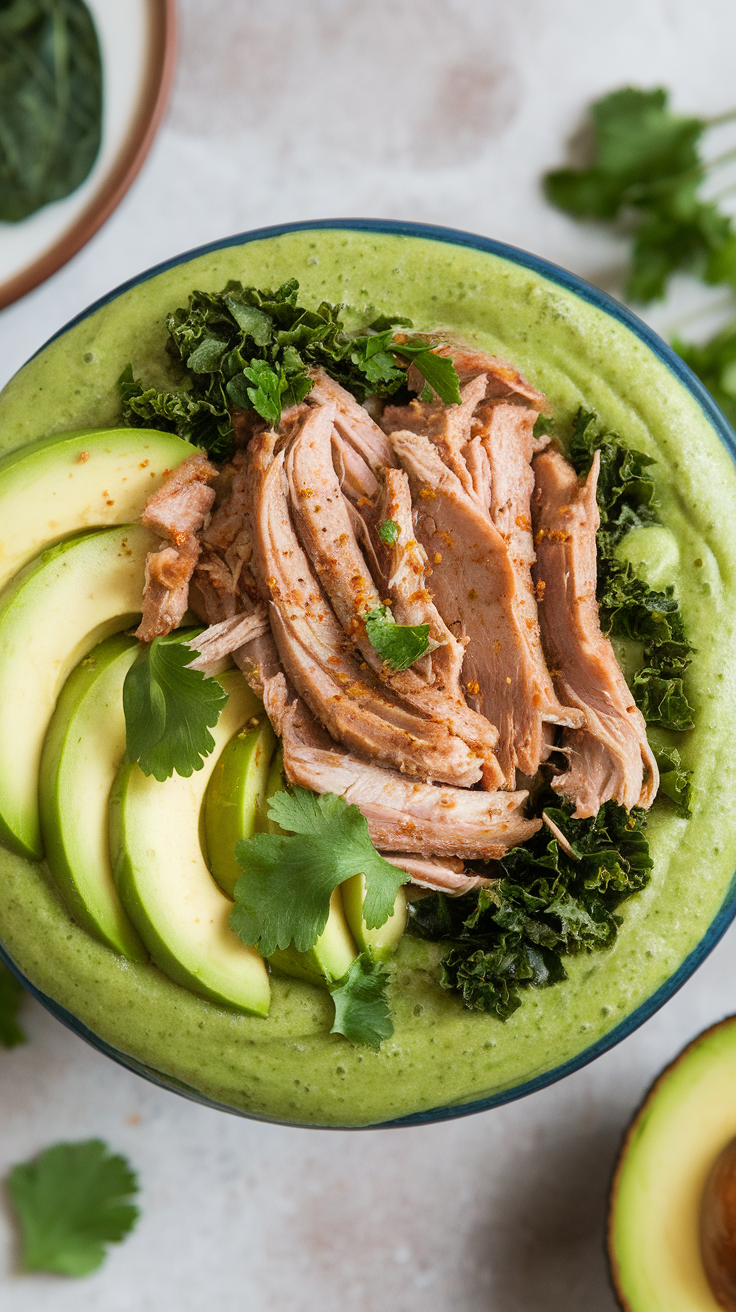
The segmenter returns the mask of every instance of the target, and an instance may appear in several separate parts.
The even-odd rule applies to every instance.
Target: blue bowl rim
[[[481,251],[520,265],[573,293],[615,319],[633,332],[659,359],[696,400],[736,464],[736,434],[706,388],[682,359],[646,324],[628,308],[578,276],[538,256],[498,240],[442,226],[395,220],[349,218],[300,221],[255,229],[197,247],[166,260],[119,285],[69,321],[46,341],[32,359],[58,338],[127,291],[179,265],[216,251],[297,232],[337,230],[397,235],[434,241]],[[112,1047],[59,1004],[36,988],[19,970],[0,942],[0,958],[32,996],[73,1032],[119,1064],[162,1088],[202,1105],[254,1120],[309,1129],[362,1129],[373,1130],[425,1125],[475,1114],[520,1099],[546,1087],[579,1070],[621,1042],[641,1026],[683,986],[724,935],[736,915],[736,872],[721,906],[702,939],[669,978],[651,996],[609,1032],[570,1060],[521,1084],[477,1100],[435,1108],[377,1124],[355,1127],[327,1127],[260,1116],[217,1102]]]

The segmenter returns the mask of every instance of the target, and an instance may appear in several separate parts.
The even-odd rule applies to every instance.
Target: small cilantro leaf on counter
[[[310,949],[324,930],[328,919],[330,898],[335,888],[353,875],[363,873],[367,882],[363,913],[367,928],[380,928],[392,913],[399,887],[410,878],[380,856],[370,840],[367,823],[358,808],[333,794],[318,795],[300,787],[276,793],[269,803],[269,815],[287,835],[257,834],[236,844],[235,855],[244,872],[235,885],[235,906],[228,922],[244,943],[256,945],[265,958],[293,943],[298,952]]]
[[[24,1042],[26,1037],[17,1020],[17,1015],[24,990],[22,986],[5,964],[0,960],[0,1046],[9,1049]]]
[[[392,520],[383,520],[377,526],[377,532],[379,537],[385,544],[390,546],[395,545],[398,539],[399,527],[397,523]]]
[[[139,1216],[139,1209],[131,1202],[138,1190],[137,1178],[124,1158],[111,1153],[106,1145],[97,1139],[75,1143],[61,1143],[47,1149],[32,1161],[15,1166],[8,1176],[7,1187],[20,1224],[23,1240],[23,1265],[28,1272],[40,1271],[75,1277],[86,1276],[98,1268],[106,1257],[106,1244],[120,1241],[131,1231]]]
[[[711,121],[671,113],[668,92],[661,88],[650,90],[626,87],[606,95],[590,107],[594,141],[590,166],[583,169],[566,168],[549,172],[544,179],[544,189],[550,202],[579,219],[635,220],[631,266],[626,291],[631,299],[646,303],[664,295],[669,277],[679,269],[697,274],[711,282],[732,281],[736,278],[736,238],[730,217],[719,210],[715,202],[700,199],[699,190],[709,170],[733,154],[705,163],[698,152],[701,139],[708,126],[734,116],[726,115]]]
[[[352,964],[346,976],[330,989],[335,1006],[335,1018],[331,1032],[341,1034],[354,1044],[365,1045],[378,1052],[382,1040],[392,1037],[394,1029],[386,996],[390,975],[383,963],[373,961],[365,954],[361,954]]]
[[[429,624],[411,626],[399,625],[395,622],[389,608],[383,604],[368,611],[364,617],[368,639],[380,657],[396,671],[407,669],[417,660],[428,652],[436,649],[437,643],[429,638]]]
[[[187,777],[203,767],[203,759],[214,749],[214,739],[208,730],[216,724],[228,695],[216,680],[188,667],[198,652],[189,644],[196,635],[195,630],[179,630],[165,637],[156,637],[149,646],[144,646],[126,676],[123,688],[123,703],[126,725],[126,749],[129,760],[138,762],[145,775],[153,775],[160,783],[175,773]]]

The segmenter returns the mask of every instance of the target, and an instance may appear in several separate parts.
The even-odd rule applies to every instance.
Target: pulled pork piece
[[[539,829],[542,821],[526,819],[521,812],[528,793],[490,792],[413,782],[399,773],[366,762],[336,746],[321,730],[298,699],[289,706],[282,719],[284,766],[288,781],[320,793],[335,793],[358,807],[367,820],[370,836],[377,848],[395,853],[420,851],[426,856],[455,857],[487,860],[500,858],[509,847],[526,841]]]
[[[504,539],[474,496],[469,496],[428,438],[405,431],[392,434],[393,447],[408,475],[417,512],[417,535],[433,564],[432,584],[435,606],[458,639],[467,641],[462,673],[470,702],[500,731],[496,754],[508,787],[513,788],[516,768],[533,777],[548,752],[549,738],[546,723],[576,726],[582,723],[581,711],[560,705],[542,656],[538,633],[529,621],[527,602]]]
[[[419,433],[429,438],[437,448],[444,462],[457,476],[465,492],[470,495],[474,494],[474,485],[463,453],[471,438],[471,423],[475,409],[486,394],[486,375],[479,375],[461,391],[461,405],[446,405],[438,400],[428,403],[415,399],[407,406],[386,406],[382,419],[384,430],[389,435],[397,430]]]
[[[434,891],[440,891],[449,896],[460,896],[479,887],[488,885],[490,881],[479,876],[466,874],[463,863],[457,858],[447,858],[443,860],[412,855],[402,855],[389,852],[382,852],[383,858],[411,876],[411,882],[416,886]]]
[[[134,635],[146,643],[167,634],[179,625],[188,605],[189,585],[200,551],[196,533],[202,526],[215,498],[215,491],[207,485],[218,473],[203,453],[197,453],[182,463],[147,501],[141,522],[166,540],[158,551],[147,555],[141,624]]]
[[[199,655],[188,665],[190,669],[201,670],[225,657],[231,655],[245,644],[270,632],[266,608],[261,604],[250,613],[236,615],[210,627],[187,644],[191,649],[197,651]]]
[[[350,653],[346,637],[325,599],[295,532],[289,513],[284,470],[284,451],[274,455],[278,435],[268,432],[255,438],[250,445],[254,570],[263,597],[269,604],[269,618],[280,658],[290,681],[335,739],[375,760],[383,761],[408,774],[469,787],[481,777],[481,760],[443,726],[417,714],[360,666]]]
[[[335,428],[339,436],[368,466],[374,474],[396,464],[391,447],[385,435],[368,413],[347,390],[343,388],[320,367],[309,371],[315,382],[306,399],[309,405],[335,404]]]
[[[611,643],[601,633],[596,595],[596,533],[599,523],[596,494],[600,457],[597,451],[586,483],[581,488],[574,470],[558,450],[547,450],[534,459],[535,488],[532,508],[537,561],[534,571],[538,595],[542,640],[560,697],[584,713],[584,727],[563,733],[562,748],[569,760],[569,769],[552,780],[552,786],[561,796],[576,804],[575,818],[591,817],[611,798],[629,810],[633,806],[650,807],[658,787],[658,770],[647,741],[645,723],[620,670]]]
[[[383,683],[430,720],[443,725],[484,761],[483,775],[491,787],[502,779],[493,750],[499,735],[486,719],[470,709],[461,694],[458,681],[454,690],[423,678],[414,668],[397,672],[384,662],[369,641],[364,618],[367,612],[383,604],[356,539],[352,519],[331,462],[330,442],[335,406],[326,405],[312,410],[288,450],[286,464],[293,518],[300,538],[331,605],[346,634],[363,655],[365,662]],[[413,580],[413,590],[419,603],[418,588],[425,595],[424,610],[429,611],[440,642],[448,636],[454,649],[458,646],[443,624],[423,586],[422,574]],[[385,476],[403,478],[408,497],[408,483],[399,470],[387,470]],[[410,502],[402,517],[411,524]]]
[[[211,625],[231,618],[242,610],[248,598],[258,594],[248,568],[252,555],[252,539],[246,513],[247,458],[244,451],[238,450],[230,463],[223,468],[218,478],[218,501],[209,523],[201,535],[202,551],[193,577],[192,590],[192,605]]]
[[[451,358],[459,377],[461,384],[465,384],[482,374],[486,375],[486,399],[518,398],[521,404],[528,402],[539,410],[545,410],[548,404],[546,396],[528,383],[512,364],[474,349],[452,344],[443,344],[433,351],[439,356]],[[407,381],[412,390],[420,393],[424,386],[424,380],[413,365],[409,371]]]

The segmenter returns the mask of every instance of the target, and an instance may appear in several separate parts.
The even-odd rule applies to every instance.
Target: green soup
[[[136,374],[162,385],[168,378],[164,317],[196,288],[219,290],[230,277],[266,287],[297,276],[305,302],[344,301],[373,316],[383,311],[409,315],[419,329],[442,326],[509,360],[547,394],[557,415],[569,418],[582,402],[633,446],[654,455],[663,527],[635,531],[623,546],[653,584],[675,583],[696,655],[687,677],[688,696],[696,709],[697,728],[676,741],[698,791],[694,817],[684,822],[665,802],[655,806],[648,826],[655,872],[648,888],[624,905],[621,933],[613,949],[568,960],[569,981],[545,990],[529,989],[509,1022],[468,1011],[459,999],[438,987],[439,947],[406,936],[401,942],[391,994],[396,1031],[376,1055],[329,1034],[332,1004],[325,992],[299,981],[273,976],[271,1014],[266,1021],[224,1010],[178,987],[152,966],[127,962],[91,938],[73,922],[43,866],[0,851],[0,937],[11,958],[34,985],[137,1067],[159,1073],[166,1083],[246,1114],[290,1122],[342,1127],[370,1125],[430,1109],[453,1107],[510,1091],[579,1057],[651,998],[702,940],[725,900],[736,864],[736,826],[730,822],[736,799],[736,642],[736,469],[696,400],[642,340],[620,322],[556,283],[503,257],[444,242],[389,233],[308,229],[224,248],[178,265],[122,293],[55,339],[14,378],[0,397],[0,451],[5,452],[54,432],[113,425],[121,414],[114,380],[129,361]]]

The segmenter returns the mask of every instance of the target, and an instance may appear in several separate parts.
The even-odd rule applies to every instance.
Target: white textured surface
[[[522,1102],[463,1121],[421,1129],[357,1134],[292,1130],[239,1121],[160,1092],[94,1053],[29,1001],[24,1012],[32,1042],[0,1057],[0,1173],[59,1138],[101,1136],[129,1155],[142,1177],[144,1216],[137,1230],[98,1274],[83,1282],[15,1275],[14,1239],[0,1209],[0,1304],[5,1312],[195,1312],[215,1306],[219,1312],[374,1312],[539,1312],[607,1312],[614,1308],[602,1252],[606,1193],[618,1142],[637,1102],[660,1067],[700,1029],[736,1009],[736,931],[732,931],[701,970],[666,1008],[631,1038],[586,1070]],[[241,229],[302,218],[357,214],[438,222],[473,230],[527,247],[607,285],[622,259],[619,244],[594,230],[582,230],[543,205],[536,179],[564,158],[564,146],[588,100],[625,82],[670,85],[682,110],[714,114],[732,104],[736,13],[731,0],[514,0],[365,0],[184,0],[181,64],[171,111],[145,168],[115,216],[79,256],[46,285],[0,316],[0,383],[62,323],[115,284],[175,252]],[[664,326],[701,297],[683,282],[672,306],[657,310],[651,321]]]

